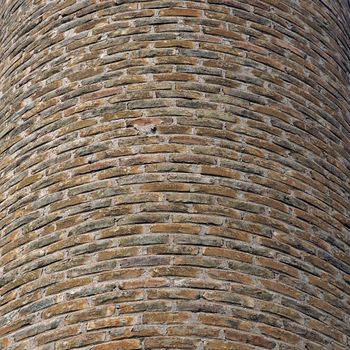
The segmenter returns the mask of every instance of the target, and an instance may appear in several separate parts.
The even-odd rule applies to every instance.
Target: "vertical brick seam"
[[[350,10],[347,0],[200,0],[196,1],[144,0],[0,0],[0,349],[23,350],[199,349],[347,350],[350,345],[350,112],[349,104]]]

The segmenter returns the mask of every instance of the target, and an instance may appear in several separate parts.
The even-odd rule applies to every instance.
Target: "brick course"
[[[0,350],[70,350],[154,349],[243,350],[266,349],[283,350],[345,350],[350,348],[350,68],[350,5],[344,0],[0,0]]]

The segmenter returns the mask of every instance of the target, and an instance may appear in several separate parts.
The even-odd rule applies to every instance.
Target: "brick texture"
[[[345,350],[350,348],[350,113],[350,4],[345,0],[0,0],[0,350],[113,350],[118,349],[279,350]]]

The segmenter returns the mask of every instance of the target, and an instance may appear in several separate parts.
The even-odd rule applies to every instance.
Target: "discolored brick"
[[[349,36],[350,10],[347,0],[321,1],[287,0],[34,0],[0,0],[0,350],[210,349],[347,350],[349,346],[350,218]]]

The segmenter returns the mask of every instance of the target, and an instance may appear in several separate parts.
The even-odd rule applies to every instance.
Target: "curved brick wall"
[[[350,196],[349,36],[350,10],[348,0],[208,0],[204,1],[44,0],[0,0],[0,350],[66,350],[159,349],[238,350],[270,349],[349,350],[350,320]]]

